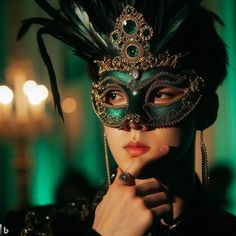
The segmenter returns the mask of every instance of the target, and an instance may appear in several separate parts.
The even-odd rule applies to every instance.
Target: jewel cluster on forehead
[[[142,14],[137,12],[136,9],[129,5],[124,8],[121,14],[117,19],[113,30],[110,35],[110,39],[114,48],[115,48],[118,55],[112,58],[106,57],[102,60],[96,60],[95,63],[97,63],[99,67],[99,75],[101,75],[105,72],[110,71],[122,71],[127,72],[131,75],[133,79],[137,79],[139,76],[139,72],[144,71],[159,66],[168,66],[175,67],[178,61],[183,55],[181,54],[171,55],[167,52],[154,56],[149,50],[149,41],[153,35],[153,29],[146,23]]]
[[[138,75],[138,70],[134,67],[143,59],[144,55],[149,55],[149,48],[148,41],[153,35],[153,31],[151,27],[147,25],[147,24],[143,18],[142,14],[138,13],[133,7],[127,6],[123,11],[119,18],[117,18],[114,31],[110,34],[110,38],[113,44],[117,46],[117,50],[118,54],[122,57],[122,62],[126,64],[130,65],[130,69],[134,69],[131,72],[135,79]]]

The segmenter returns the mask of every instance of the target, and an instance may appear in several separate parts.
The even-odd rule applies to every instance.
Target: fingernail
[[[161,145],[163,146],[160,146],[159,150],[161,151],[159,152],[166,153],[169,151],[169,147],[166,145]]]

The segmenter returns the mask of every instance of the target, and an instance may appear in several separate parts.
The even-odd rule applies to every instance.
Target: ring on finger
[[[134,185],[135,181],[135,178],[128,172],[124,172],[119,175],[119,179],[122,183],[124,185],[129,186]]]

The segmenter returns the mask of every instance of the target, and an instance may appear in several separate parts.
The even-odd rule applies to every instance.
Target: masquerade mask
[[[122,129],[131,123],[135,125],[144,125],[150,129],[153,129],[163,127],[170,127],[175,125],[186,117],[195,107],[201,98],[204,85],[204,81],[194,73],[188,74],[183,73],[179,74],[175,70],[168,68],[156,68],[143,73],[138,81],[133,79],[128,73],[122,72],[110,72],[101,77],[98,83],[93,86],[92,96],[93,106],[96,113],[102,122],[103,123],[108,126]]]
[[[160,1],[154,0],[144,1],[106,0],[90,1],[68,0],[59,0],[60,10],[56,9],[47,1],[34,1],[47,13],[48,17],[33,17],[25,20],[18,34],[18,40],[22,37],[32,25],[40,25],[37,35],[37,41],[42,58],[48,70],[55,106],[63,120],[63,115],[60,103],[60,94],[57,86],[56,75],[53,68],[53,64],[47,51],[47,45],[44,41],[43,35],[48,34],[70,46],[76,55],[91,63],[97,63],[99,70],[99,81],[94,77],[95,83],[92,95],[93,105],[96,112],[101,121],[109,126],[121,128],[127,121],[147,124],[152,127],[172,126],[181,120],[193,110],[203,93],[203,80],[193,72],[185,73],[175,69],[183,55],[169,55],[167,47],[182,24],[199,5],[200,1]],[[120,95],[123,99],[122,103],[117,103],[117,99]],[[145,20],[142,14],[135,10],[140,9],[145,15]],[[111,102],[109,96],[113,97],[115,103]],[[163,101],[163,97],[168,98]]]
[[[160,127],[170,127],[175,125],[186,117],[195,107],[199,101],[203,93],[204,85],[203,79],[198,76],[193,72],[184,73],[179,71],[175,68],[182,55],[171,55],[167,52],[156,57],[149,52],[149,46],[148,41],[152,36],[153,32],[152,28],[147,25],[143,18],[142,14],[138,13],[131,6],[127,6],[117,20],[114,31],[110,35],[111,41],[117,49],[118,55],[111,59],[105,57],[103,60],[95,62],[99,65],[99,72],[100,78],[98,82],[93,85],[92,100],[94,109],[97,115],[104,124],[108,126],[123,129],[129,124],[140,125],[144,125],[150,129],[154,129]]]

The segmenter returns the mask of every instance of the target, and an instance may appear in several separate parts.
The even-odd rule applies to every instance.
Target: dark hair
[[[183,52],[190,53],[183,59],[182,66],[185,68],[193,68],[197,73],[200,76],[205,80],[206,84],[207,92],[215,92],[218,87],[223,81],[226,75],[227,71],[228,58],[225,44],[217,33],[215,25],[215,16],[212,12],[210,15],[208,10],[202,7],[198,7],[194,13],[182,24],[177,33],[172,40],[169,45],[170,51],[176,53]]]

